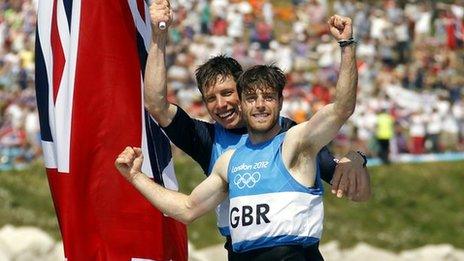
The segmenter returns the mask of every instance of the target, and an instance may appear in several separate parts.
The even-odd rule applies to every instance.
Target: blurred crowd
[[[300,122],[306,120],[320,108],[333,100],[340,62],[340,46],[330,35],[326,22],[330,14],[339,14],[353,18],[359,72],[358,103],[355,113],[331,145],[335,153],[340,154],[350,149],[360,149],[370,156],[378,156],[387,161],[389,156],[401,153],[423,154],[450,151],[464,151],[464,35],[464,1],[411,1],[298,0],[288,1],[250,0],[172,0],[171,5],[175,11],[173,26],[169,30],[169,43],[167,52],[169,99],[187,110],[194,117],[210,120],[193,77],[196,67],[212,56],[222,53],[234,57],[246,68],[255,64],[274,63],[285,71],[288,77],[283,114]],[[40,136],[34,89],[34,49],[37,0],[0,0],[0,169],[19,168],[40,156]]]
[[[15,168],[20,169],[41,156],[39,125],[34,86],[34,49],[36,18],[36,2],[29,0],[24,1],[0,0],[0,7],[0,170]]]
[[[326,22],[330,13],[351,17],[354,24],[354,36],[358,43],[357,51],[359,78],[358,104],[355,113],[332,144],[335,152],[340,155],[351,148],[364,151],[370,156],[378,156],[386,162],[391,155],[402,153],[422,154],[464,150],[464,90],[464,48],[464,1],[455,1],[447,4],[434,1],[351,1],[295,0],[291,2],[260,0],[207,0],[189,1],[178,0],[172,2],[175,12],[175,25],[170,31],[170,40],[168,60],[170,67],[168,71],[170,97],[195,116],[209,120],[208,114],[203,106],[193,78],[195,68],[212,55],[224,53],[236,58],[244,67],[262,63],[274,63],[286,72],[289,82],[284,92],[285,96],[283,114],[300,122],[309,118],[322,106],[333,100],[340,62],[340,46],[330,35]]]

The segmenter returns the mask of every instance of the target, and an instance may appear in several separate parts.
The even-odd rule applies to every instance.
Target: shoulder
[[[229,149],[223,153],[218,159],[218,164],[222,164],[228,165],[228,164],[236,150],[237,149]]]
[[[227,176],[228,168],[230,161],[233,155],[234,155],[235,149],[229,149],[220,156],[216,162],[213,168],[213,173],[216,173],[223,177],[226,181],[227,180]]]
[[[235,149],[230,149],[226,151],[218,158],[217,162],[216,160],[215,168],[218,168],[226,172],[231,159],[235,152]]]
[[[208,126],[208,127],[213,128],[215,124],[202,120],[193,118],[184,110],[181,107],[177,105],[174,105],[177,107],[177,111],[171,123],[168,127],[172,125],[176,125],[176,123],[190,122],[192,121],[195,123],[193,124],[198,124]]]
[[[297,124],[293,122],[293,123],[286,131],[282,126],[282,130],[286,132],[285,139],[294,138],[295,135],[301,135],[302,130],[306,127],[304,126],[307,125],[307,122],[302,122],[304,123]]]
[[[211,136],[216,128],[216,124],[212,123],[202,120],[193,118],[189,116],[187,112],[184,111],[181,107],[177,106],[177,112],[172,121],[165,129],[166,131],[176,133],[176,132],[183,133],[196,133],[200,135],[206,135]]]
[[[283,156],[287,156],[291,159],[298,156],[298,157],[311,151],[311,145],[306,146],[302,146],[302,144],[305,139],[306,135],[308,135],[306,130],[307,128],[308,122],[304,122],[299,124],[298,124],[291,128],[285,132],[285,137],[283,137],[282,149]]]

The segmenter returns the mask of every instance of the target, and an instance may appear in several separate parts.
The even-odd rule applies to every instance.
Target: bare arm
[[[354,112],[356,100],[357,74],[355,51],[354,45],[343,47],[341,53],[342,58],[341,62],[339,78],[337,83],[334,103],[325,106],[312,117],[309,121],[302,124],[302,126],[296,126],[296,129],[301,129],[302,138],[305,137],[303,145],[307,148],[310,147],[314,152],[318,152],[321,148],[332,140],[336,135],[341,127],[352,114]]]
[[[177,107],[167,101],[167,77],[165,59],[167,36],[168,28],[172,20],[172,16],[170,6],[166,0],[156,0],[150,7],[150,11],[152,26],[152,42],[148,53],[147,62],[145,70],[144,87],[144,94],[145,106],[148,111],[163,128],[170,124],[176,113]],[[164,31],[158,28],[158,23],[165,20],[167,27]]]
[[[153,181],[140,171],[143,160],[142,151],[138,148],[127,147],[118,157],[115,162],[115,166],[124,177],[153,205],[161,211],[171,217],[186,224],[190,223],[214,208],[227,197],[228,187],[226,176],[228,163],[232,154],[231,152],[227,152],[220,157],[214,167],[212,174],[195,188],[190,195],[186,195],[179,192],[167,189],[161,186]]]
[[[335,98],[335,102],[325,106],[320,110],[308,121],[300,124],[289,130],[287,137],[284,143],[284,151],[287,147],[291,148],[289,162],[293,163],[301,152],[308,152],[313,156],[325,145],[333,139],[341,127],[352,114],[354,111],[356,100],[356,91],[358,74],[357,73],[355,51],[354,45],[350,45],[342,48],[341,53],[341,61],[339,77],[336,88]],[[329,21],[330,30],[337,40],[348,39],[352,36],[351,19],[345,17],[333,16]]]
[[[317,162],[321,178],[326,182],[331,184],[331,192],[339,197],[347,196],[351,200],[356,202],[367,201],[371,196],[370,177],[367,169],[364,165],[364,159],[357,152],[353,151],[348,152],[345,156],[340,159],[335,161],[334,157],[326,147],[323,147],[319,152],[317,156],[318,162]],[[284,131],[296,125],[294,122],[289,119],[284,117],[281,124]],[[309,179],[308,181],[308,185],[312,185]],[[304,182],[302,177],[299,181]]]

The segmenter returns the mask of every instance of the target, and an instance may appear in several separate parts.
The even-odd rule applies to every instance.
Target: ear
[[[279,97],[279,113],[282,109],[283,103],[283,96]]]

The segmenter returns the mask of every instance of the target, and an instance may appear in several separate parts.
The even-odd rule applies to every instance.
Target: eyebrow
[[[263,95],[275,95],[273,94],[277,95],[278,93],[274,91],[272,92],[262,92]]]

